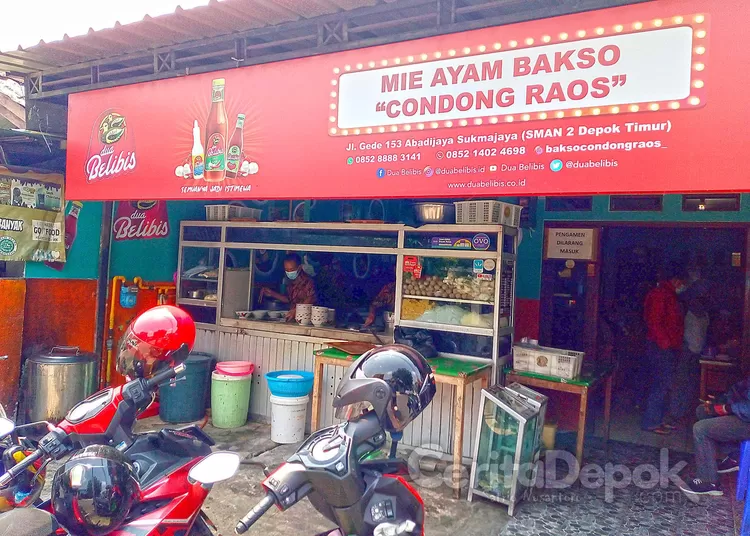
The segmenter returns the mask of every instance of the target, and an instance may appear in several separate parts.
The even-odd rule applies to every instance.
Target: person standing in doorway
[[[682,348],[684,332],[683,317],[677,294],[684,289],[683,280],[674,266],[670,266],[660,274],[658,285],[647,294],[644,305],[644,317],[647,327],[647,344],[646,357],[652,380],[641,425],[644,430],[664,435],[670,433],[671,429],[663,424],[666,411],[667,394],[671,387],[678,353]]]
[[[687,416],[699,394],[700,380],[700,356],[706,344],[709,321],[706,299],[702,296],[696,296],[687,301],[687,311],[684,321],[684,337],[682,350],[679,354],[671,390],[669,415],[666,425],[669,429],[673,427]]]

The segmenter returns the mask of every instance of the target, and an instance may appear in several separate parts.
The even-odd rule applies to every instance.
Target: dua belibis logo
[[[132,130],[127,124],[125,115],[113,109],[102,113],[93,125],[84,172],[89,183],[112,178],[131,172],[135,169],[136,165],[135,139]]]

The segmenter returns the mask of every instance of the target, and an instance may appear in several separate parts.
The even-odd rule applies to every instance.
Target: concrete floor
[[[423,481],[415,484],[426,506],[426,535],[433,536],[557,536],[627,534],[642,536],[734,536],[739,534],[737,519],[742,513],[742,504],[733,501],[735,473],[724,477],[725,497],[703,499],[697,504],[690,503],[672,484],[665,491],[659,487],[647,490],[630,487],[617,491],[613,501],[605,500],[602,489],[584,489],[580,485],[564,490],[539,490],[528,500],[521,503],[514,518],[509,517],[505,506],[480,500],[469,503],[464,499],[454,500],[450,489],[444,484],[434,488]],[[243,460],[237,475],[229,480],[215,485],[203,507],[224,536],[234,535],[234,526],[263,496],[260,483],[263,479],[263,466],[274,468],[296,451],[296,445],[277,445],[270,440],[270,428],[265,424],[250,423],[233,431],[217,429],[208,424],[204,429],[217,442],[216,449],[237,452]],[[283,514],[273,507],[247,534],[267,536],[309,536],[335,528],[304,500]],[[631,468],[644,463],[659,465],[659,450],[653,447],[637,446],[613,441],[606,450],[600,442],[589,438],[587,445],[587,461],[603,465],[611,460]],[[159,429],[165,426],[156,418],[140,421],[136,431]],[[672,451],[669,456],[673,463],[679,459],[692,460],[691,456]],[[692,468],[688,466],[683,474],[692,474]],[[437,469],[427,477],[439,474],[441,469]],[[48,475],[54,474],[54,467],[49,467]],[[399,453],[408,457],[408,452]]]
[[[238,474],[232,479],[216,485],[206,503],[205,510],[224,535],[232,534],[236,521],[245,515],[263,496],[260,485],[264,477],[262,470],[263,466],[274,468],[295,452],[296,445],[277,445],[271,441],[269,427],[263,424],[251,423],[242,428],[233,430],[220,430],[208,425],[204,430],[217,441],[216,449],[236,451],[244,458]],[[481,501],[469,503],[464,499],[453,500],[451,490],[443,485],[436,489],[419,488],[426,507],[426,534],[433,536],[445,536],[459,534],[491,536],[500,535],[510,519],[505,507]],[[261,534],[265,536],[309,536],[335,527],[318,513],[306,500],[283,513],[274,508],[247,534]]]

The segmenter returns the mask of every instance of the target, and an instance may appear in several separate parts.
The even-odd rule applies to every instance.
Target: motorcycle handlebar
[[[243,534],[269,510],[275,503],[275,499],[272,494],[268,493],[243,519],[239,521],[235,528],[236,534]]]
[[[35,462],[44,456],[44,452],[40,449],[36,450],[10,469],[0,477],[0,488],[4,488],[17,478],[18,476]]]
[[[176,367],[167,369],[155,375],[151,378],[146,381],[146,388],[150,390],[154,389],[160,384],[175,377],[179,374],[183,372],[186,368],[184,364],[181,364]]]

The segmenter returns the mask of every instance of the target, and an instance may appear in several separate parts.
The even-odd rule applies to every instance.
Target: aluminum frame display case
[[[257,278],[252,267],[258,251],[269,251],[279,255],[286,251],[344,253],[365,256],[392,256],[396,257],[395,324],[404,328],[429,330],[436,338],[450,339],[451,349],[438,349],[440,356],[484,363],[491,360],[495,382],[499,381],[503,366],[510,358],[514,340],[515,290],[518,228],[500,225],[469,225],[453,224],[425,225],[415,228],[400,224],[371,224],[211,221],[182,221],[180,228],[177,287],[177,304],[188,307],[203,329],[225,327],[263,329],[269,323],[235,319],[235,311],[255,308],[253,291]],[[482,324],[429,322],[407,316],[404,304],[423,304],[435,309],[449,306],[481,320]],[[417,289],[404,277],[410,259],[418,259],[428,276],[438,279],[440,284],[453,283],[449,292],[435,285]],[[351,332],[329,329],[326,336],[350,340]],[[276,328],[300,331],[300,327],[277,324]],[[191,274],[202,262],[207,271]],[[202,291],[201,297],[190,297],[191,290]]]
[[[395,323],[402,328],[429,330],[438,338],[449,339],[454,348],[437,350],[442,355],[464,360],[492,361],[494,382],[499,382],[504,364],[510,359],[514,334],[516,264],[518,241],[518,228],[500,225],[425,225],[417,228],[404,227],[400,237],[396,288]]]
[[[537,431],[540,408],[515,392],[505,387],[497,385],[487,389],[482,389],[473,460],[469,485],[468,500],[473,500],[474,495],[507,505],[509,515],[513,516],[516,505],[533,486],[536,475],[536,467],[538,458]]]
[[[515,394],[528,403],[537,408],[539,415],[537,419],[537,423],[535,437],[535,450],[536,452],[535,459],[538,460],[541,453],[543,431],[546,417],[546,412],[549,398],[545,395],[533,390],[528,387],[516,382],[506,386],[510,393]]]

